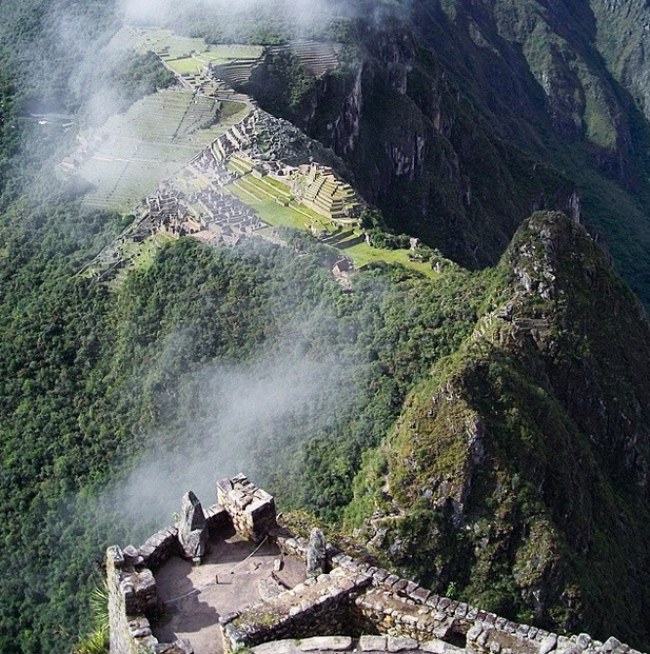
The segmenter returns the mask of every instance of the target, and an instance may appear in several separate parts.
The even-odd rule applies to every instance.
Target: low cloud
[[[154,519],[161,525],[169,523],[173,512],[180,506],[180,498],[188,490],[193,489],[206,507],[216,501],[215,480],[244,471],[259,483],[271,460],[282,462],[298,456],[301,445],[310,437],[309,425],[328,416],[333,418],[356,397],[358,384],[363,377],[363,367],[347,361],[334,354],[322,356],[317,360],[304,351],[304,340],[294,343],[286,342],[271,349],[266,347],[249,363],[215,363],[206,365],[183,380],[175,392],[165,395],[173,404],[165,408],[174,418],[170,429],[148,439],[156,448],[145,455],[142,462],[128,476],[126,480],[108,491],[105,501],[116,510],[136,522]],[[310,328],[307,323],[302,335]]]

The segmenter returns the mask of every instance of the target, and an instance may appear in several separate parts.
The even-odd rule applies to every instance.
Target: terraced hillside
[[[203,39],[179,36],[170,30],[152,28],[148,29],[139,28],[132,31],[142,42],[145,47],[155,52],[170,69],[184,78],[207,75],[209,69],[213,69],[215,76],[235,86],[247,81],[253,68],[260,60],[264,53],[264,48],[260,46],[241,44],[229,44],[221,45],[207,44]]]
[[[127,210],[138,200],[154,190],[161,180],[172,174],[203,147],[219,136],[226,129],[217,123],[219,105],[213,98],[195,97],[190,90],[164,90],[140,100],[124,114],[113,116],[98,133],[91,136],[88,143],[73,158],[80,162],[74,173],[92,189],[85,197],[84,203],[91,207]]]
[[[273,46],[267,49],[269,53],[274,54],[287,51],[291,52],[298,57],[303,66],[315,76],[319,77],[335,69],[338,65],[342,44],[328,41],[317,41],[305,39],[299,39],[282,46]]]

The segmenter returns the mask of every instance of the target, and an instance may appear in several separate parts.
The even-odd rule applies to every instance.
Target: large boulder
[[[178,537],[183,556],[190,558],[196,563],[200,563],[202,557],[205,553],[208,539],[208,530],[205,515],[199,500],[193,492],[190,491],[183,496],[180,517],[178,527]]]
[[[307,552],[307,574],[310,576],[317,576],[326,572],[327,562],[326,541],[323,532],[319,529],[313,529],[311,532]]]

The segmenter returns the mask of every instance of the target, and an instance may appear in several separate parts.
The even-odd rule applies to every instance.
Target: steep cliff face
[[[323,80],[302,122],[303,128],[331,147],[351,164],[363,194],[381,207],[391,227],[418,235],[462,264],[475,268],[495,261],[503,250],[523,217],[537,208],[552,207],[578,212],[576,187],[571,181],[549,166],[529,156],[497,135],[475,106],[458,90],[437,58],[422,48],[413,32],[403,27],[393,27],[376,32],[373,26],[363,37],[364,49],[357,69],[345,81],[335,78]],[[322,112],[321,106],[329,107],[330,111]],[[340,110],[332,113],[332,106],[338,106]]]
[[[357,481],[356,501],[350,508],[351,520],[370,519],[362,532],[369,544],[393,562],[434,586],[526,620],[562,629],[586,629],[603,638],[615,631],[646,648],[650,638],[646,616],[650,598],[642,573],[650,561],[649,535],[650,391],[645,381],[650,373],[650,326],[639,303],[610,268],[602,252],[580,226],[558,213],[537,213],[521,227],[498,268],[493,289],[473,333],[457,353],[435,366],[430,377],[411,397],[392,435],[368,460]]]

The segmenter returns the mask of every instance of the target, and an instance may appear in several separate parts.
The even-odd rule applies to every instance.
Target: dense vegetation
[[[610,269],[603,254],[582,229],[561,216],[538,214],[525,224],[504,257],[473,333],[452,356],[440,361],[409,398],[391,436],[366,459],[347,518],[395,565],[416,574],[441,592],[450,592],[523,621],[574,631],[582,628],[603,639],[613,632],[644,647],[648,640],[646,612],[650,599],[639,571],[648,557],[647,467],[650,456],[645,413],[649,398],[645,380],[650,364],[648,321],[635,298]],[[639,539],[623,536],[632,532],[641,535]],[[634,357],[627,348],[634,342]]]
[[[117,474],[118,467],[147,454],[155,433],[157,448],[175,448],[193,424],[192,438],[200,445],[214,424],[201,418],[208,402],[189,401],[205,383],[202,373],[208,361],[242,365],[257,358],[261,344],[272,344],[292,361],[311,360],[321,376],[317,411],[309,407],[263,431],[266,442],[250,442],[251,454],[243,450],[238,461],[247,461],[250,472],[279,491],[285,503],[305,506],[331,519],[351,497],[351,481],[364,449],[377,444],[395,417],[411,384],[440,356],[452,352],[475,317],[469,289],[479,281],[462,273],[450,274],[436,285],[398,270],[374,271],[360,277],[354,294],[344,294],[321,264],[332,256],[298,240],[288,249],[256,243],[240,250],[213,250],[187,240],[163,248],[150,269],[132,275],[117,291],[73,276],[73,263],[107,217],[95,214],[74,219],[73,207],[20,216],[26,233],[3,238],[1,319],[5,328],[0,357],[5,375],[2,386],[2,478],[3,568],[12,571],[12,583],[2,605],[6,646],[20,638],[25,652],[51,651],[58,638],[50,626],[57,623],[67,637],[77,632],[79,612],[69,609],[85,597],[92,575],[92,560],[118,532],[93,513],[68,515],[79,492],[86,498]],[[30,571],[40,569],[47,580],[34,588]],[[304,252],[296,258],[294,247]]]

